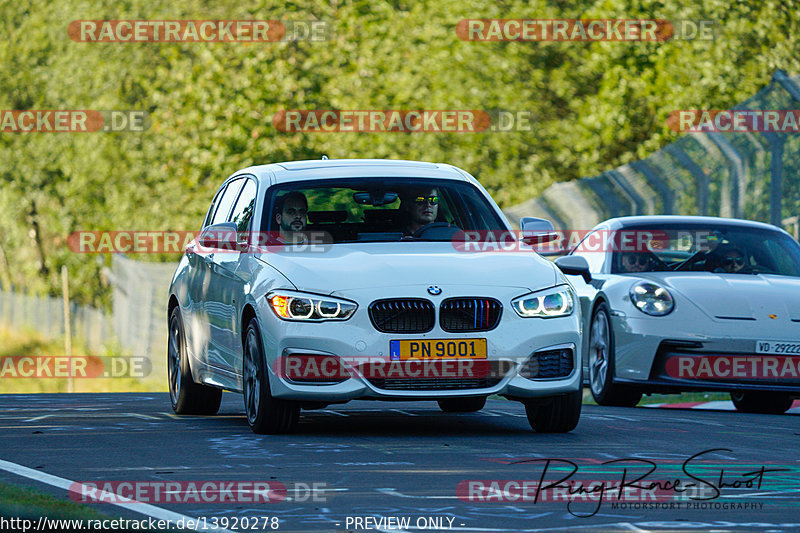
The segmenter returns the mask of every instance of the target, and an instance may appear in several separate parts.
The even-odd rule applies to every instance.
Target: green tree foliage
[[[69,267],[80,302],[108,303],[98,272],[105,257],[71,253],[65,246],[66,235],[75,230],[196,230],[218,184],[234,170],[252,164],[320,157],[381,157],[443,161],[463,167],[478,177],[502,206],[513,204],[535,195],[554,182],[591,175],[649,154],[677,137],[665,126],[668,113],[676,109],[726,108],[746,98],[768,83],[776,68],[800,73],[798,5],[781,0],[727,2],[716,0],[690,5],[679,0],[505,1],[490,4],[473,0],[383,1],[258,1],[245,4],[233,1],[73,0],[0,2],[0,109],[127,109],[148,111],[152,125],[145,133],[0,133],[0,283],[39,292],[57,292],[61,265]],[[324,20],[332,23],[334,37],[328,42],[107,44],[72,42],[66,31],[70,21],[82,19],[239,19]],[[459,39],[454,28],[464,18],[646,18],[714,20],[718,39],[651,43],[619,42],[470,42]],[[530,131],[470,133],[282,133],[271,124],[274,113],[287,109],[468,109],[529,111],[534,118]]]

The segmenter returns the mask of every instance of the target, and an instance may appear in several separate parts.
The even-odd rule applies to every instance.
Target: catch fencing
[[[647,158],[629,163],[595,176],[555,184],[547,188],[541,196],[504,210],[510,219],[517,224],[522,216],[535,216],[551,220],[558,229],[589,229],[602,220],[618,216],[657,214],[703,215],[742,218],[767,222],[784,227],[798,238],[798,215],[800,208],[800,135],[789,133],[757,132],[700,132],[687,134]],[[800,76],[791,77],[781,70],[773,75],[771,83],[749,99],[733,108],[737,110],[791,110],[800,108]]]
[[[65,335],[65,327],[63,302],[61,298],[29,295],[12,292],[0,291],[0,323],[11,329],[28,329],[36,331],[48,339],[59,338]],[[100,309],[70,303],[70,326],[72,336],[84,343],[93,351],[101,351],[114,337],[112,323]]]
[[[176,268],[176,263],[151,263],[132,260],[121,254],[115,254],[112,258],[112,267],[103,273],[112,284],[113,296],[112,310],[110,314],[88,306],[70,303],[70,330],[75,343],[83,344],[92,351],[100,353],[109,348],[120,349],[132,355],[150,357],[154,374],[165,375],[167,334],[166,313],[169,285]],[[36,331],[49,340],[65,336],[63,302],[61,298],[29,295],[0,291],[0,323],[14,329],[27,329]]]

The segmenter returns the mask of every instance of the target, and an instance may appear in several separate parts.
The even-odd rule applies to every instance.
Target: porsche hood
[[[727,274],[705,273],[677,274],[666,273],[650,273],[641,277],[662,283],[668,290],[681,296],[695,305],[711,318],[724,319],[757,320],[766,319],[772,315],[800,322],[800,278],[761,274]]]

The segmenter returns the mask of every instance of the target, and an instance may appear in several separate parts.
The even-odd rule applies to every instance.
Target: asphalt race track
[[[531,430],[521,404],[491,399],[479,414],[442,414],[434,402],[414,403],[355,402],[318,411],[304,411],[297,433],[289,436],[252,435],[244,419],[241,396],[225,393],[220,414],[214,417],[178,417],[171,412],[167,394],[0,395],[0,481],[67,497],[68,491],[41,481],[53,477],[101,486],[112,481],[128,481],[150,487],[179,480],[185,488],[207,482],[272,483],[271,502],[248,502],[257,497],[243,489],[236,501],[175,501],[181,490],[148,500],[151,506],[194,518],[203,517],[238,531],[249,517],[248,530],[270,530],[268,520],[278,517],[277,531],[439,531],[484,532],[561,530],[566,531],[726,531],[800,531],[800,417],[794,415],[771,416],[718,411],[585,406],[578,428],[568,435],[538,434]],[[110,515],[142,519],[143,514],[106,502],[90,504]],[[626,484],[654,468],[638,485],[628,485],[622,500],[612,487],[624,478]],[[27,477],[10,472],[24,466]],[[560,487],[544,487],[561,479]],[[539,479],[545,479],[535,500]],[[606,490],[601,502],[599,488]]]

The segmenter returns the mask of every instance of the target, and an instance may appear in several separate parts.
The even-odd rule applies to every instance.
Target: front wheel
[[[554,397],[549,401],[526,401],[525,405],[527,417],[531,426],[536,432],[545,433],[564,433],[573,430],[577,425],[581,412],[583,391],[580,389],[574,392]]]
[[[781,414],[790,409],[793,403],[793,399],[788,393],[754,391],[750,392],[734,391],[730,393],[732,401],[737,410],[742,412],[768,414]]]
[[[486,401],[486,397],[471,397],[469,398],[450,398],[438,400],[438,405],[443,412],[452,413],[467,413],[480,411],[485,405]]]
[[[194,382],[191,373],[182,320],[179,308],[176,306],[170,314],[167,361],[169,384],[169,390],[172,407],[176,414],[213,415],[217,413],[221,402],[222,390]]]
[[[641,399],[643,393],[612,383],[615,369],[615,352],[614,339],[607,304],[601,303],[596,309],[592,317],[590,332],[589,356],[588,361],[590,386],[593,398],[599,405],[632,407],[636,405]]]
[[[243,390],[245,409],[249,426],[255,434],[273,434],[290,433],[295,427],[299,418],[300,406],[298,402],[276,399],[272,397],[270,390],[266,364],[262,346],[260,331],[257,321],[254,317],[250,322],[247,329],[244,346],[244,366],[243,371],[244,383]]]

